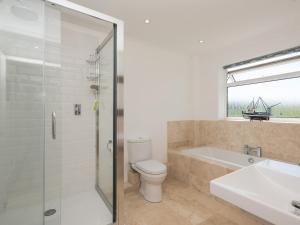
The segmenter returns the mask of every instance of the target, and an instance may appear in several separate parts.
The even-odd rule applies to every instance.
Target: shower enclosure
[[[93,91],[95,95],[94,108],[95,113],[96,131],[96,180],[95,187],[100,196],[101,196],[108,207],[112,210],[113,200],[113,125],[112,127],[113,121],[113,99],[113,73],[114,69],[113,64],[113,44],[114,36],[113,32],[110,32],[96,49],[94,53],[92,53],[87,61],[89,65],[89,75],[87,78],[91,83],[90,87]]]
[[[35,225],[118,224],[122,224],[123,172],[123,104],[122,100],[123,80],[121,63],[123,48],[123,22],[116,19],[65,0],[1,0],[0,5],[0,225]]]

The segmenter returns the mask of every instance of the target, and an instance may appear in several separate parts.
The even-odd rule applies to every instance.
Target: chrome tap
[[[262,157],[262,148],[260,147],[251,147],[248,145],[244,145],[244,152],[245,154],[254,156],[258,157]]]

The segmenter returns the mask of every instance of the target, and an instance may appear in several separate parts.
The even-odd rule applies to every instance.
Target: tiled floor
[[[178,181],[172,179],[168,179],[164,184],[163,202],[159,203],[152,203],[146,202],[138,192],[130,192],[126,194],[125,199],[126,225],[263,225],[270,224],[263,221],[254,216],[247,213],[233,206],[226,204],[220,200],[206,194],[202,193],[191,187],[185,185]]]

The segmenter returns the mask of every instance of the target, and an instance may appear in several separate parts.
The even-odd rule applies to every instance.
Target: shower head
[[[99,85],[96,85],[94,84],[89,87],[92,89],[98,91],[99,89]]]
[[[17,4],[12,6],[11,6],[10,10],[12,14],[21,19],[29,21],[34,21],[38,20],[38,16],[37,13],[32,10],[24,4],[23,0],[17,0]]]

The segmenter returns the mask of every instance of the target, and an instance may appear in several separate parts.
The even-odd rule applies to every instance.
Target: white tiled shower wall
[[[62,87],[61,91],[62,105],[62,195],[63,198],[77,193],[94,189],[96,176],[95,173],[96,169],[95,130],[95,113],[92,109],[93,103],[95,99],[94,92],[90,88],[91,82],[87,80],[88,72],[88,65],[86,61],[105,37],[105,34],[97,33],[92,30],[66,22],[62,22],[62,42],[61,57],[62,69],[61,73],[62,79]],[[74,104],[81,104],[81,116],[74,116]]]

